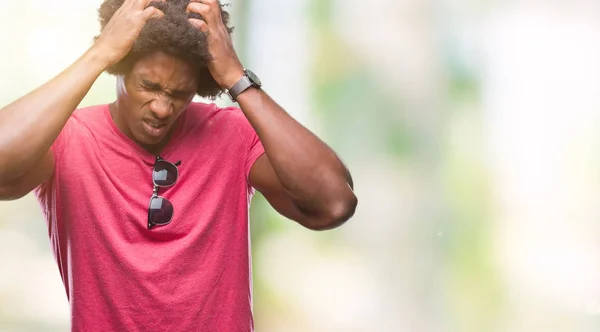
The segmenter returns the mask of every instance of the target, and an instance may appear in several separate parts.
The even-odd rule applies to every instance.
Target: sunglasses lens
[[[153,197],[150,202],[148,218],[149,223],[159,225],[164,224],[168,224],[171,220],[173,216],[173,206],[167,199],[160,197]]]
[[[174,185],[177,179],[178,173],[176,166],[170,163],[163,160],[158,160],[155,164],[152,176],[154,182],[157,186],[166,187]]]

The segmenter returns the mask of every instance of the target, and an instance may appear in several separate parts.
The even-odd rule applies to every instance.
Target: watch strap
[[[228,93],[233,102],[236,102],[237,97],[243,92],[253,85],[253,84],[246,74],[235,84],[235,85],[228,90]]]

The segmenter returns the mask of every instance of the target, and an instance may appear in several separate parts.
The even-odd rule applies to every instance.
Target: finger
[[[208,33],[209,31],[208,25],[205,21],[191,18],[189,21],[191,24],[202,32],[204,33]]]
[[[119,8],[120,9],[125,9],[132,8],[137,0],[125,0],[121,5]]]
[[[208,24],[210,24],[214,22],[214,12],[210,5],[198,2],[190,2],[190,3],[187,7],[186,11],[195,13],[201,15]]]
[[[210,6],[214,8],[212,9],[216,9],[220,8],[220,2],[217,0],[190,0],[190,2],[196,2],[205,4]]]
[[[221,10],[221,5],[219,0],[190,0],[190,2],[196,2],[201,3],[207,5],[211,8],[212,13],[217,17],[220,16]]]
[[[166,0],[141,0],[144,5],[144,8],[149,6],[152,2],[166,2]]]
[[[148,21],[151,18],[161,18],[165,15],[162,11],[155,7],[151,6],[150,6],[143,10],[141,14],[144,20],[144,21]]]
[[[132,7],[135,8],[142,10],[148,7],[149,7],[152,2],[164,2],[167,0],[132,0]],[[129,0],[125,0],[127,1]]]

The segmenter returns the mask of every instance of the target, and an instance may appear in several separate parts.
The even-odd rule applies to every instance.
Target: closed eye
[[[140,79],[138,83],[141,89],[145,90],[150,92],[165,93],[172,98],[176,99],[185,100],[191,97],[194,93],[193,91],[175,90],[169,93],[158,83],[151,82],[144,79]]]
[[[150,81],[142,80],[140,85],[144,90],[156,92],[158,91],[162,91],[162,87],[160,84],[151,82]]]
[[[186,99],[192,95],[193,93],[193,92],[177,90],[176,90],[171,93],[172,97],[176,99]]]

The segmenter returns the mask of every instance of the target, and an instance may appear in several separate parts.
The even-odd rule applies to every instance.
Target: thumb
[[[195,27],[199,30],[204,33],[208,33],[209,30],[208,27],[207,23],[203,20],[192,18],[188,19],[188,21]]]
[[[145,9],[144,10],[141,14],[144,20],[145,21],[150,20],[148,19],[154,18],[158,19],[163,17],[164,13],[160,10],[154,6],[150,6]]]

